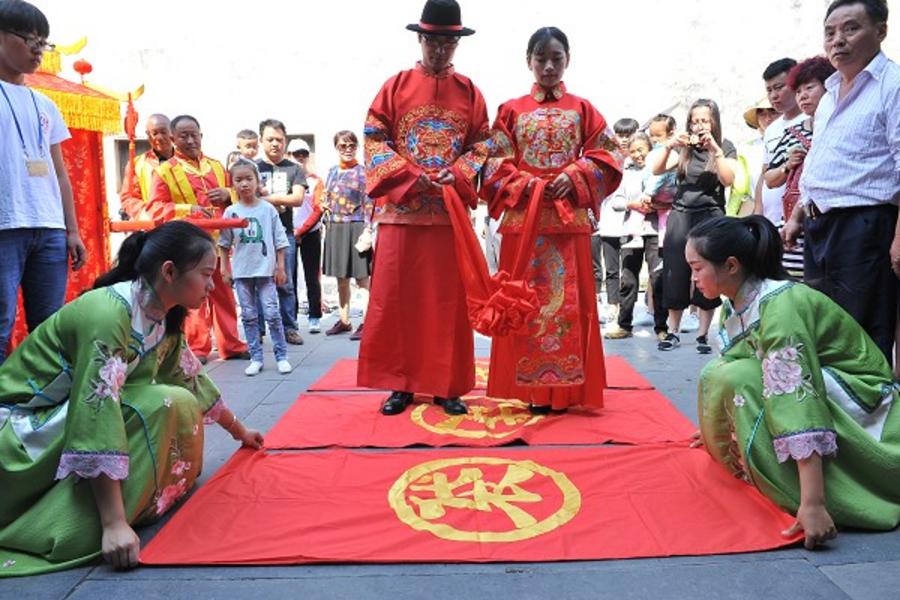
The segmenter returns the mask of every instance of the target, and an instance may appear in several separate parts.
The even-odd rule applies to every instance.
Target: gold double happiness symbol
[[[579,491],[566,475],[528,460],[517,460],[489,457],[461,457],[425,462],[404,472],[389,490],[388,502],[401,521],[416,530],[429,532],[442,539],[466,542],[514,542],[536,537],[561,527],[575,517],[581,507],[581,496]],[[471,531],[461,530],[441,521],[448,509],[478,511],[485,513],[501,512],[512,527],[504,531]],[[549,479],[559,491],[562,498],[558,508],[551,515],[539,520],[527,509],[547,501],[542,495],[534,491],[534,483],[542,478]],[[486,478],[484,467],[506,466],[501,478]],[[476,517],[472,522],[481,522]]]
[[[428,404],[419,404],[410,414],[410,418],[415,424],[432,433],[472,439],[492,438],[501,439],[515,435],[520,428],[533,425],[545,417],[541,415],[533,415],[529,412],[527,403],[513,399],[503,399],[484,398],[487,406],[470,403],[467,414],[447,416],[441,408]],[[428,419],[428,415],[439,415],[432,423]],[[462,427],[468,424],[477,427],[469,429]]]

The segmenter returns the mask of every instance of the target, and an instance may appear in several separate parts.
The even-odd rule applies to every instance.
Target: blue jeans
[[[287,236],[289,242],[289,246],[285,248],[284,258],[286,278],[285,284],[277,287],[278,298],[280,303],[280,312],[284,331],[298,331],[297,316],[297,306],[296,289],[294,275],[297,265],[297,244],[293,235],[290,231]]]
[[[263,354],[259,329],[259,315],[257,307],[258,302],[262,303],[264,317],[273,343],[276,360],[285,360],[287,356],[287,348],[284,331],[279,313],[279,309],[277,289],[273,277],[259,277],[257,278],[236,278],[234,282],[241,309],[241,318],[243,323],[249,351],[251,355],[251,360],[263,362]]]
[[[62,307],[65,301],[68,267],[68,254],[65,230],[60,229],[32,228],[0,230],[0,364],[6,359],[6,350],[16,318],[18,288],[22,288],[26,320],[29,332],[33,331],[38,325]]]

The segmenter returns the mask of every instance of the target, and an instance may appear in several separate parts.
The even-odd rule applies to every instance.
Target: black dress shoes
[[[408,405],[413,402],[413,394],[408,392],[394,391],[384,402],[380,412],[385,415],[395,415],[403,413]]]
[[[467,408],[464,402],[458,397],[448,398],[434,397],[434,404],[442,406],[446,414],[453,415],[461,415],[467,413]]]
[[[536,415],[546,415],[550,414],[551,410],[551,405],[542,405],[540,406],[532,404],[529,404],[528,409],[531,414]]]

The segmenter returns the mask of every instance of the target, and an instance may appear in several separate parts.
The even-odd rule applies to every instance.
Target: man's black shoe
[[[464,402],[459,397],[449,398],[434,397],[434,404],[442,406],[446,414],[453,415],[461,415],[467,413],[467,408]]]
[[[394,415],[401,414],[413,400],[413,394],[408,392],[395,391],[385,400],[381,409],[381,413],[385,415]]]

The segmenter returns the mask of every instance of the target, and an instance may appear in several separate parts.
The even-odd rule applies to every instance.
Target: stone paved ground
[[[40,577],[0,580],[0,600],[52,599],[93,600],[244,598],[360,599],[373,598],[445,600],[484,597],[523,600],[535,598],[593,599],[609,597],[627,599],[714,598],[718,600],[752,598],[815,598],[900,599],[900,531],[885,533],[843,532],[829,548],[811,553],[798,548],[741,555],[555,563],[501,564],[351,565],[189,568],[143,568],[128,572],[116,572],[101,564]],[[319,377],[339,358],[355,356],[358,346],[344,337],[307,336],[307,345],[290,348],[290,359],[297,369],[286,378],[268,369],[253,380],[242,375],[243,363],[212,361],[208,367],[229,403],[246,423],[265,431],[275,423],[302,390]],[[639,330],[647,336],[606,343],[606,352],[625,356],[686,415],[696,422],[695,390],[698,372],[706,359],[696,354],[690,333],[682,336],[685,345],[672,353],[658,353],[650,331]],[[214,473],[236,448],[232,440],[217,427],[208,428],[204,481]],[[488,355],[489,341],[478,339],[477,354]],[[146,543],[158,529],[159,525],[138,532]]]

